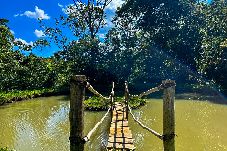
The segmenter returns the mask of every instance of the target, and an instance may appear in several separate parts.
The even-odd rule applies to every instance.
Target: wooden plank
[[[112,136],[120,138],[120,137],[129,138],[133,138],[132,135],[133,134],[126,134],[122,133],[118,133],[113,135],[111,134],[109,134],[109,137],[113,137]]]
[[[126,120],[126,117],[122,117],[124,116],[120,117],[117,117],[119,118],[113,117],[112,119],[113,123],[115,121],[122,121]]]
[[[123,130],[117,130],[109,131],[111,132],[108,134],[112,135],[117,135],[117,134],[121,135],[123,133],[125,135],[129,135],[131,132],[131,130],[127,130],[121,129]]]
[[[110,134],[119,133],[131,133],[131,129],[130,131],[129,127],[119,128],[120,127],[115,128],[111,127],[110,130]]]
[[[115,124],[115,123],[119,124],[128,125],[128,121],[126,120],[122,121],[114,122],[112,120],[111,124]]]
[[[114,116],[119,115],[117,116],[122,115],[124,115],[122,114],[126,115],[126,112],[117,112],[113,111],[113,115],[116,115]]]
[[[113,142],[119,143],[132,144],[133,144],[134,139],[132,138],[121,138],[109,137],[109,138],[108,142],[111,143],[115,143]]]
[[[134,150],[135,148],[135,146],[133,144],[133,140],[131,131],[128,125],[128,122],[126,118],[126,106],[121,103],[115,102],[114,105],[112,113],[112,119],[111,126],[109,130],[109,136],[107,148],[109,150]]]
[[[128,127],[128,123],[117,122],[115,123],[111,123],[111,127],[116,127],[114,126],[119,127]]]
[[[135,150],[135,146],[132,144],[128,144],[114,143],[108,143],[107,148],[121,149]]]

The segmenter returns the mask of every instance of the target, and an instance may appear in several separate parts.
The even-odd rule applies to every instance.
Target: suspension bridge
[[[125,150],[127,151],[136,150],[136,146],[134,145],[134,141],[130,127],[128,122],[128,118],[129,114],[131,115],[133,120],[138,123],[141,127],[154,135],[159,139],[163,141],[164,151],[175,151],[175,125],[174,104],[175,86],[175,82],[171,80],[165,80],[158,86],[150,89],[138,95],[130,95],[127,82],[125,82],[125,92],[123,101],[117,102],[115,100],[114,88],[115,86],[113,81],[112,86],[112,90],[109,97],[105,97],[93,88],[86,80],[86,76],[82,75],[76,75],[71,78],[70,85],[70,111],[69,115],[70,123],[70,138],[69,136],[70,144],[70,151],[84,151],[84,146],[90,139],[92,135],[109,115],[110,112],[111,119],[109,131],[108,142],[106,146],[106,150],[110,151],[121,150],[121,151]],[[158,91],[163,90],[163,134],[159,133],[145,125],[134,116],[131,108],[129,104],[129,100],[134,97],[138,98],[142,98],[142,97]],[[102,118],[89,132],[85,137],[83,132],[84,126],[84,110],[83,103],[85,96],[85,90],[86,88],[90,91],[95,95],[105,100],[110,101],[110,106],[107,112]]]

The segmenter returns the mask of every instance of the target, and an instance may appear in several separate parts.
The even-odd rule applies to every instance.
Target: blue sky
[[[0,18],[5,18],[9,20],[9,26],[12,31],[13,32],[16,39],[22,41],[26,43],[31,43],[35,41],[40,37],[42,36],[42,29],[38,26],[40,26],[37,20],[38,16],[43,18],[45,23],[50,26],[54,23],[54,19],[59,17],[63,13],[61,8],[73,3],[73,0],[25,0],[19,1],[17,0],[13,1],[5,0],[1,0]],[[124,2],[121,0],[113,0],[107,8],[106,10],[108,22],[108,26],[103,30],[99,33],[101,38],[107,32],[111,25],[110,22],[112,16],[113,18],[117,6],[119,6]],[[52,44],[51,43],[51,47],[44,48],[43,50],[34,50],[33,52],[38,55],[46,57],[50,56],[55,52],[59,50],[59,49],[56,45]]]
[[[73,0],[20,0],[22,1],[17,0],[13,1],[7,0],[1,0],[0,18],[5,18],[9,20],[9,26],[13,33],[16,39],[24,42],[25,43],[31,43],[37,40],[42,34],[42,29],[38,26],[40,26],[37,20],[37,17],[42,17],[45,23],[50,26],[54,23],[54,19],[59,17],[63,13],[61,8],[73,3]],[[106,28],[100,31],[99,36],[104,38],[104,34],[110,29],[111,25],[111,19],[115,14],[116,8],[122,4],[124,0],[113,0],[108,6],[106,10],[107,18],[107,23],[108,23]],[[32,52],[40,56],[48,57],[60,49],[56,46],[52,42],[51,47],[47,47],[42,50],[35,50]],[[212,0],[208,0],[209,3]],[[81,1],[87,1],[83,0]]]

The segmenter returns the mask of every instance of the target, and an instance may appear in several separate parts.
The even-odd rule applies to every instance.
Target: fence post
[[[129,105],[128,107],[129,100],[129,96],[128,83],[129,82],[125,81],[125,96],[126,110],[126,118],[128,121],[128,114],[129,110],[128,112],[129,108],[128,110]]]
[[[164,138],[163,136],[164,151],[175,151],[175,115],[174,111],[175,109],[174,105],[175,89],[175,81],[171,80],[163,80],[162,83],[164,87],[163,102],[163,130]]]
[[[114,92],[114,88],[115,84],[116,83],[112,82],[112,86],[111,97],[111,121],[112,123],[113,112],[114,98],[114,94],[115,96]]]
[[[84,117],[83,119],[84,113],[84,109],[83,102],[85,98],[85,86],[86,76],[82,75],[76,75],[71,78],[70,85],[70,110],[69,114],[70,126],[70,138],[69,136],[70,144],[70,151],[83,151],[84,149],[83,135],[84,125]]]

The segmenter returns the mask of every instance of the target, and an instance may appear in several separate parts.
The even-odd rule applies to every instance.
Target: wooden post
[[[169,80],[164,80],[166,81],[162,81],[163,87],[164,85],[163,103],[163,128],[164,138],[163,136],[164,151],[175,151],[175,116],[174,109],[175,111],[174,106],[175,88],[175,81]]]
[[[129,101],[129,96],[128,83],[129,82],[125,81],[125,98],[126,112],[126,117],[127,121],[128,119],[129,108],[128,110],[129,105],[128,107]]]
[[[114,87],[115,85],[114,84],[116,83],[112,82],[112,86],[111,97],[111,121],[112,123],[113,112],[114,98]]]
[[[83,119],[84,113],[84,107],[83,102],[85,98],[85,86],[86,76],[82,75],[76,75],[71,78],[70,85],[70,110],[69,114],[70,126],[70,138],[69,136],[70,144],[70,151],[83,151],[84,149],[83,133],[84,127],[84,117]]]

